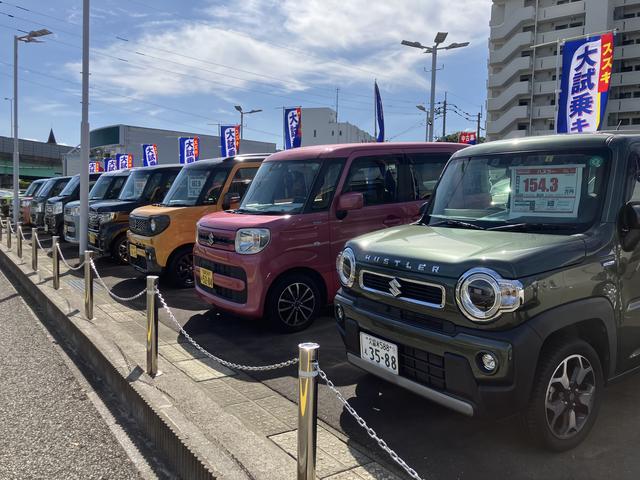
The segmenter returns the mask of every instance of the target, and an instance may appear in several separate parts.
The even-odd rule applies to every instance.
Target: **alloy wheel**
[[[194,282],[193,271],[193,254],[186,254],[181,256],[178,260],[176,267],[176,273],[178,277],[181,284],[185,286],[193,286]]]
[[[595,375],[591,363],[582,355],[575,354],[567,357],[557,366],[548,384],[545,397],[545,405],[547,424],[553,435],[560,439],[568,439],[579,433],[585,425],[592,411],[596,384]]]
[[[128,263],[128,244],[126,240],[120,242],[117,247],[117,251],[119,259],[122,263]]]
[[[316,298],[314,292],[310,286],[304,283],[295,282],[289,285],[283,290],[278,299],[277,307],[279,316],[283,323],[290,326],[296,326],[304,324],[309,321],[312,316],[315,309]]]

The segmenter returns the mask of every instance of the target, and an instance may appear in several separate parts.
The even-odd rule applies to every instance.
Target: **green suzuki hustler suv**
[[[335,300],[335,316],[351,364],[465,415],[505,416],[520,412],[532,437],[551,450],[562,451],[575,447],[587,436],[596,419],[607,383],[640,369],[640,135],[598,133],[550,136],[492,142],[458,151],[447,164],[420,222],[379,231],[350,240],[336,261],[342,287]]]

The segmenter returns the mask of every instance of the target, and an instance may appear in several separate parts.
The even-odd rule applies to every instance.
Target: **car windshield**
[[[42,182],[32,182],[27,189],[24,195],[24,196],[28,197],[32,197],[42,185],[44,183]]]
[[[271,161],[263,163],[259,169],[244,198],[238,211],[240,213],[271,214],[295,214],[301,212],[308,198],[316,177],[321,166],[321,160],[306,160],[302,161]]]
[[[104,200],[117,199],[127,178],[126,176],[102,175],[98,179],[89,193],[89,200]]]
[[[198,168],[194,167],[182,169],[178,175],[164,199],[162,203],[163,206],[184,206],[207,205],[216,204],[218,200],[227,177],[230,170],[228,166],[217,165],[213,167]]]
[[[160,184],[162,179],[162,171],[140,169],[132,171],[123,187],[119,197],[120,200],[140,200],[146,198],[151,198],[151,195],[156,188],[160,188]]]
[[[65,197],[66,196],[70,196],[74,194],[75,189],[79,186],[80,180],[79,176],[76,176],[72,177],[70,181],[69,181],[61,192],[59,196]]]
[[[585,230],[594,222],[602,204],[609,165],[609,154],[607,150],[588,150],[575,152],[546,152],[512,153],[472,157],[463,157],[452,159],[443,173],[429,208],[427,215],[429,225],[462,228],[552,232]]]
[[[41,198],[47,197],[47,196],[56,182],[56,179],[51,179],[47,181],[46,181],[38,191],[36,197]]]

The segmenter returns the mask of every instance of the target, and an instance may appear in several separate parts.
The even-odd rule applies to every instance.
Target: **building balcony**
[[[585,5],[585,0],[577,2],[573,2],[565,4],[546,7],[539,10],[538,17],[538,21],[549,21],[576,16],[585,13],[586,8]]]
[[[535,82],[533,87],[534,95],[547,94],[554,94],[558,83],[554,80],[551,81]]]
[[[640,57],[640,44],[635,44],[633,45],[628,45],[616,47],[614,50],[614,57],[616,60],[637,58]]]
[[[530,95],[529,82],[518,82],[512,84],[500,94],[493,98],[489,98],[487,102],[487,107],[489,111],[495,111],[503,109],[508,103],[521,96]]]
[[[544,106],[534,106],[532,110],[532,114],[534,119],[554,119],[556,115],[555,106],[551,105],[546,105]]]
[[[531,6],[524,8],[519,8],[513,12],[513,14],[508,16],[502,24],[496,25],[492,25],[491,27],[490,39],[501,39],[506,37],[525,22],[530,21],[534,21],[535,17],[535,8]]]
[[[489,63],[492,64],[503,63],[513,55],[514,53],[519,52],[524,48],[532,45],[533,37],[533,32],[520,32],[512,37],[500,48],[495,50],[491,50],[489,56]]]
[[[535,71],[537,72],[547,70],[556,70],[557,61],[560,66],[562,59],[557,59],[556,55],[550,55],[552,56],[536,57],[535,64]]]
[[[629,32],[636,31],[640,30],[640,18],[637,17],[633,18],[619,20],[615,20],[613,23],[614,28],[617,28],[619,32]]]
[[[510,131],[501,137],[503,138],[501,139],[514,139],[523,138],[527,136],[527,130],[516,130],[518,129]]]
[[[531,57],[519,57],[508,63],[500,72],[491,75],[488,81],[488,87],[499,87],[506,84],[510,79],[516,75],[524,73],[529,73],[531,70]]]
[[[584,26],[580,26],[582,27],[577,27],[560,30],[556,30],[540,33],[538,33],[537,37],[536,44],[540,44],[552,42],[556,42],[558,40],[562,41],[562,40],[580,36],[585,34]]]
[[[498,136],[517,121],[528,121],[528,115],[529,111],[527,106],[515,106],[502,114],[498,119],[487,122],[487,134],[493,137]]]
[[[640,71],[634,71],[632,72],[616,73],[612,74],[611,82],[610,86],[618,86],[635,85],[640,84]]]
[[[636,112],[640,112],[640,98],[631,98],[627,99],[619,99],[615,100],[609,99],[607,106],[607,113],[613,113]]]

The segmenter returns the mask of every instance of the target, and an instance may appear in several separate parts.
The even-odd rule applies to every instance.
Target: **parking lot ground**
[[[143,476],[129,456],[134,450],[127,451],[117,438],[123,439],[122,430],[113,428],[116,420],[106,412],[103,404],[95,399],[96,393],[88,384],[80,379],[64,353],[12,286],[1,271],[0,274],[0,479],[42,478],[59,479],[94,479],[103,478],[122,479],[151,478],[152,474]],[[98,411],[96,404],[102,405],[103,412]]]
[[[619,479],[637,479],[640,475],[640,457],[635,453],[640,440],[640,376],[633,376],[608,387],[598,421],[587,440],[575,450],[560,454],[546,452],[529,443],[517,418],[513,417],[497,420],[468,418],[452,412],[363,372],[346,362],[343,347],[332,319],[328,314],[319,319],[308,330],[291,335],[273,333],[263,322],[236,318],[209,309],[192,290],[175,290],[161,284],[161,289],[168,303],[187,332],[209,351],[225,359],[246,364],[266,364],[281,361],[295,355],[298,342],[314,341],[320,344],[320,365],[356,410],[404,460],[426,478],[439,479],[492,479],[499,478],[522,479],[600,479],[608,477]],[[326,387],[321,384],[318,405],[320,418],[330,426],[367,448],[367,453],[385,462],[389,458],[373,443]],[[102,258],[96,263],[106,283],[119,295],[130,295],[144,288],[144,279],[129,266],[117,266]],[[296,373],[294,367],[286,370],[251,375],[256,379],[292,401],[296,401]],[[63,245],[64,254],[71,256],[76,246]],[[162,314],[161,321],[171,329],[176,327]],[[140,301],[133,306],[142,310],[144,302]]]

